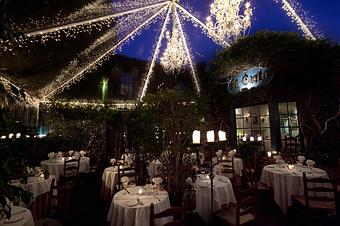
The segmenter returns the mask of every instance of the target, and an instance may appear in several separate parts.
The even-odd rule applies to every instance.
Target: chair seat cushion
[[[324,209],[335,210],[336,208],[335,201],[325,201],[313,200],[309,200],[309,207],[313,209]],[[305,197],[303,196],[293,196],[292,199],[296,201],[300,204],[304,206],[306,206],[305,199]]]
[[[217,212],[216,215],[217,217],[226,222],[230,225],[236,225],[236,208],[237,207],[234,206],[223,209]],[[256,219],[254,215],[249,213],[250,214],[248,214],[241,216],[240,217],[240,225],[242,225],[250,222]]]

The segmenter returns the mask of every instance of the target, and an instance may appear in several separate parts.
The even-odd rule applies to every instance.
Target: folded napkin
[[[306,160],[306,162],[307,166],[312,167],[315,165],[315,161],[311,160],[307,159],[309,160]]]
[[[51,159],[55,156],[55,153],[54,152],[50,152],[48,155],[48,158]]]
[[[56,158],[62,158],[62,152],[59,151],[56,156]]]
[[[218,156],[218,157],[222,155],[222,150],[220,149],[216,152],[216,156]]]
[[[305,159],[305,157],[301,155],[300,154],[297,158],[299,162],[303,162]]]
[[[80,153],[81,156],[84,157],[85,157],[85,156],[87,153],[85,151],[81,150]]]
[[[115,164],[116,160],[117,159],[114,158],[110,159],[110,164],[113,164],[111,165]]]

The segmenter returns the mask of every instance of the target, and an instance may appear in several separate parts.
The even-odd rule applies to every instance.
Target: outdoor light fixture
[[[243,142],[247,141],[247,137],[245,135],[243,138],[242,136],[242,141],[245,141]]]
[[[253,142],[255,140],[253,136],[250,136],[250,141]]]
[[[262,141],[262,136],[258,136],[257,139],[257,141],[260,141],[258,142]]]
[[[16,138],[20,138],[21,137],[21,133],[17,133],[16,136]]]
[[[0,139],[6,139],[6,136],[4,135],[0,137]]]
[[[208,131],[207,132],[207,141],[208,143],[213,142],[215,142],[215,138],[214,131],[212,130]]]
[[[192,134],[192,143],[195,144],[200,144],[200,131],[196,130],[194,130]]]
[[[219,130],[221,131],[218,131],[219,142],[220,141],[226,141],[226,132]]]
[[[13,133],[10,133],[8,136],[9,139],[12,139],[14,135]]]

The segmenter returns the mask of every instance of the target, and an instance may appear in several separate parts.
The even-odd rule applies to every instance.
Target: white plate
[[[137,200],[133,199],[128,199],[130,200],[123,200],[119,201],[119,203],[126,206],[131,207],[138,205],[138,204]]]

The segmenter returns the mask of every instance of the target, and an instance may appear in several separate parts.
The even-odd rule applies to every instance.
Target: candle
[[[209,174],[208,176],[207,174],[206,179],[210,179]]]
[[[269,158],[272,156],[272,153],[269,151],[268,150],[267,155]]]
[[[294,166],[293,164],[288,164],[288,169],[291,170],[295,167]]]
[[[222,160],[225,160],[227,158],[224,156],[223,155]]]
[[[138,194],[141,195],[142,193],[142,189],[139,189]]]
[[[65,160],[64,156],[63,158],[62,156],[62,160]]]

